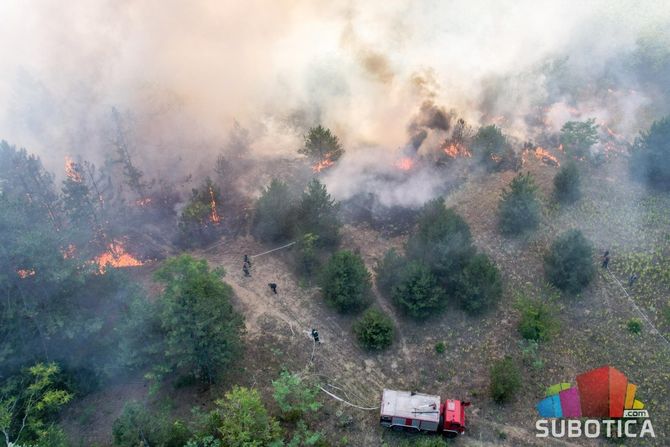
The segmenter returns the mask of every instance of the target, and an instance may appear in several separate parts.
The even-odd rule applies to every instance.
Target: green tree
[[[190,199],[180,214],[178,223],[181,241],[186,246],[198,246],[212,242],[221,233],[223,216],[222,209],[222,199],[220,190],[208,176],[201,187],[192,189],[192,194]]]
[[[506,234],[514,235],[523,233],[537,228],[541,215],[541,204],[537,196],[537,188],[533,176],[529,173],[524,174],[520,172],[511,182],[508,187],[503,190],[499,204],[499,223],[501,231]]]
[[[500,170],[498,169],[503,166],[503,161],[509,154],[511,147],[506,137],[496,125],[481,126],[475,135],[472,144],[473,151],[479,159],[486,167],[490,171]]]
[[[576,163],[570,161],[561,168],[554,178],[554,195],[557,200],[562,203],[572,203],[578,200],[581,196],[580,185],[580,175]]]
[[[662,191],[670,191],[670,117],[666,117],[653,123],[648,131],[644,132],[637,138],[633,148],[631,162],[631,169],[635,177],[645,182],[652,188]]]
[[[572,294],[578,293],[591,282],[595,274],[595,268],[592,257],[593,251],[591,244],[580,231],[572,229],[563,233],[556,238],[545,258],[544,267],[547,280],[559,289]]]
[[[46,436],[53,436],[58,430],[54,430],[51,426],[58,410],[72,399],[72,394],[57,385],[57,377],[60,372],[60,367],[54,363],[45,364],[39,363],[27,369],[25,373],[14,376],[4,382],[0,387],[0,431],[4,436],[7,447],[23,443],[36,443],[41,446]]]
[[[388,348],[392,343],[394,335],[394,325],[392,320],[385,314],[381,311],[376,309],[368,309],[359,320],[354,323],[353,330],[359,343],[365,348],[371,350],[382,350]]]
[[[298,150],[299,153],[305,155],[313,161],[322,161],[328,159],[333,161],[337,160],[345,153],[337,137],[328,129],[320,125],[317,126],[310,128],[304,139],[304,146]]]
[[[514,395],[521,387],[521,374],[517,364],[510,356],[495,362],[491,368],[490,377],[490,390],[491,396],[496,403],[504,403],[510,401]]]
[[[375,267],[376,279],[376,285],[381,294],[388,298],[391,297],[393,288],[397,283],[399,276],[407,262],[405,258],[399,255],[395,249],[390,249],[385,254],[382,260],[377,262]]]
[[[521,336],[525,339],[539,342],[548,340],[555,334],[558,329],[558,321],[555,315],[556,309],[548,303],[541,301],[531,299],[524,295],[519,297],[516,306],[522,315],[518,324],[518,330]]]
[[[257,390],[235,386],[231,391],[225,394],[225,398],[215,402],[217,407],[214,413],[217,429],[223,445],[227,447],[278,447],[282,445],[282,431],[277,421],[269,415],[262,402],[261,397]]]
[[[231,303],[233,292],[231,287],[219,278],[225,273],[219,269],[211,270],[205,260],[197,260],[187,255],[183,255],[167,260],[154,276],[166,287],[161,297],[163,304],[161,322],[165,335],[165,355],[169,365],[210,384],[217,380],[235,358],[240,354],[241,348],[240,336],[243,330],[243,318],[234,309]]]
[[[589,155],[588,151],[594,144],[598,142],[598,130],[594,117],[583,122],[575,121],[569,121],[564,124],[561,130],[560,137],[560,141],[566,153],[578,158],[585,157]]]
[[[144,405],[136,401],[126,402],[121,415],[113,422],[112,431],[115,447],[148,447],[152,446],[171,447],[183,447],[191,437],[191,433],[184,423],[178,420],[171,422],[167,414],[160,412],[153,413],[148,411]]]
[[[430,267],[439,282],[448,289],[452,288],[463,269],[475,252],[469,227],[463,218],[452,209],[447,209],[443,198],[438,198],[425,204],[421,212],[416,230],[409,237],[406,248],[408,258],[419,261]]]
[[[412,261],[407,264],[405,268],[401,273],[397,284],[393,287],[392,294],[392,300],[401,310],[413,318],[422,319],[439,312],[443,310],[446,300],[446,294],[429,268],[423,263],[416,261]]]
[[[317,411],[322,405],[316,399],[319,392],[319,388],[308,382],[296,374],[291,373],[287,371],[281,371],[279,379],[272,381],[273,389],[273,397],[281,411],[283,419],[287,421],[296,421],[308,413]]]
[[[293,236],[294,230],[294,212],[295,204],[287,185],[283,182],[277,179],[273,179],[268,187],[264,189],[256,204],[252,233],[256,238],[264,242],[278,242],[283,241]]]
[[[478,314],[491,307],[498,301],[502,294],[502,283],[499,271],[496,265],[484,254],[476,254],[465,267],[460,276],[457,294],[461,307],[467,312],[471,314]]]
[[[340,251],[335,253],[324,267],[319,280],[319,285],[326,301],[340,312],[345,313],[360,311],[370,304],[371,276],[360,256],[349,251]]]
[[[321,261],[316,248],[317,236],[311,233],[302,234],[302,237],[298,239],[296,248],[295,261],[296,267],[299,274],[309,279],[321,268]]]
[[[317,236],[316,245],[331,247],[337,245],[339,241],[339,231],[341,225],[338,216],[339,205],[334,201],[328,193],[325,186],[316,179],[312,179],[308,185],[297,207],[297,222],[298,230],[303,234],[310,233]]]

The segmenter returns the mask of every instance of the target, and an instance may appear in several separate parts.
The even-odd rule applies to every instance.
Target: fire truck
[[[442,404],[440,396],[413,392],[384,389],[382,397],[380,421],[382,426],[398,430],[414,432],[439,432],[448,437],[456,437],[465,432],[465,409],[471,403],[452,399],[448,399]]]

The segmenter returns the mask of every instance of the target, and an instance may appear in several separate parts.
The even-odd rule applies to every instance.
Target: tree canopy
[[[264,189],[256,204],[252,233],[255,237],[264,242],[276,242],[285,241],[293,235],[294,223],[294,209],[295,203],[293,198],[286,183],[277,179],[273,179],[268,187]]]
[[[337,136],[328,129],[319,124],[318,126],[310,128],[304,138],[304,146],[298,150],[299,153],[305,155],[314,161],[322,161],[327,159],[332,161],[336,161],[345,153]]]
[[[544,267],[547,280],[561,290],[574,294],[579,292],[590,283],[595,275],[595,268],[592,257],[593,251],[591,244],[579,230],[568,230],[557,237],[552,244],[550,249],[545,258]]]
[[[553,181],[554,185],[554,195],[557,200],[562,203],[572,203],[578,200],[581,196],[580,185],[581,182],[578,168],[574,161],[570,161],[561,167],[559,171],[555,176]]]
[[[161,326],[165,333],[165,356],[169,366],[188,375],[192,375],[207,383],[214,383],[240,353],[241,346],[240,337],[243,330],[243,319],[232,307],[231,300],[233,293],[232,288],[220,279],[223,274],[222,270],[211,270],[205,260],[197,260],[187,255],[183,255],[167,260],[154,276],[165,286],[162,298]]]
[[[446,301],[447,295],[435,276],[427,265],[418,261],[411,261],[401,273],[401,275],[392,290],[392,299],[396,305],[402,309],[405,313],[414,318],[421,319],[426,318],[432,314],[443,311]]]
[[[507,163],[509,158],[514,158],[511,146],[500,128],[494,125],[481,126],[473,138],[472,147],[474,153],[489,171],[495,171],[503,169]]]
[[[317,238],[315,241],[316,245],[332,247],[337,245],[339,241],[339,231],[341,225],[338,216],[339,205],[331,197],[328,193],[325,186],[318,179],[313,179],[309,183],[297,207],[297,226],[300,234],[314,234]]]
[[[595,123],[595,117],[582,122],[578,121],[569,121],[565,123],[561,129],[560,137],[560,141],[566,153],[578,158],[587,157],[589,154],[589,150],[594,144],[598,142],[598,127]]]
[[[349,251],[340,251],[335,253],[324,267],[320,276],[319,285],[326,301],[341,313],[357,312],[368,306],[371,300],[371,276],[360,256]]]
[[[499,204],[499,223],[501,231],[506,234],[517,235],[534,229],[539,225],[541,214],[541,204],[537,196],[537,188],[533,176],[529,173],[519,173],[503,191]]]
[[[648,186],[661,191],[670,191],[670,117],[665,117],[662,119],[654,122],[648,130],[644,132],[637,138],[633,148],[631,162],[631,169],[634,175],[639,179],[645,182]]]

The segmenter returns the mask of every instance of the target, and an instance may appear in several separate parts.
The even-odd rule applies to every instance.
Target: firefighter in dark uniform
[[[269,283],[268,285],[274,294],[277,294],[277,284],[275,283]]]
[[[317,330],[316,329],[312,329],[311,332],[311,334],[313,338],[315,343],[320,344],[319,334]]]

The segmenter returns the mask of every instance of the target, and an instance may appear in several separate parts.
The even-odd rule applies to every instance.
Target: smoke
[[[670,10],[663,1],[613,1],[569,2],[513,0],[495,2],[390,0],[381,4],[339,1],[276,0],[174,2],[170,1],[126,1],[62,2],[46,0],[33,4],[11,0],[0,4],[3,68],[0,78],[0,137],[40,154],[52,169],[61,169],[63,157],[70,154],[100,162],[109,148],[112,106],[122,111],[132,135],[134,156],[144,171],[175,178],[190,170],[207,170],[221,150],[245,151],[259,157],[293,156],[307,127],[321,123],[335,131],[348,153],[326,180],[339,199],[361,188],[385,188],[366,175],[384,160],[413,148],[422,152],[442,143],[456,115],[473,125],[495,123],[520,141],[560,127],[565,120],[593,117],[630,137],[669,108],[663,93],[670,84],[667,71]],[[407,195],[391,193],[397,204],[425,199],[417,190],[432,191],[439,178],[421,169]],[[242,143],[229,144],[238,123],[247,132]]]

